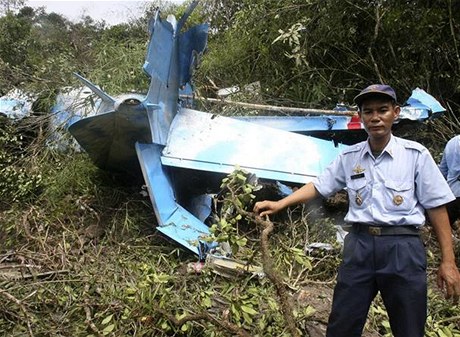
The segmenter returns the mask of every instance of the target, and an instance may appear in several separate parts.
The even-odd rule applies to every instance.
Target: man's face
[[[387,99],[381,98],[369,98],[362,103],[359,115],[370,138],[377,139],[386,138],[390,136],[393,123],[400,113],[400,107]]]

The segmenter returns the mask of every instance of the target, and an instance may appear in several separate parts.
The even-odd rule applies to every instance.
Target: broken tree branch
[[[294,309],[289,295],[287,289],[287,287],[273,266],[272,260],[269,249],[269,237],[274,228],[274,224],[268,218],[264,219],[251,212],[248,212],[243,209],[235,202],[236,198],[233,191],[230,189],[233,204],[237,212],[243,216],[255,222],[257,226],[263,228],[261,236],[261,245],[263,269],[265,274],[275,287],[280,301],[281,311],[286,322],[287,328],[292,336],[297,337],[301,336],[296,326],[295,318],[293,312]]]
[[[313,109],[307,108],[287,107],[257,104],[233,101],[213,98],[197,97],[192,96],[188,95],[180,95],[181,98],[190,98],[214,103],[218,104],[239,106],[245,108],[256,110],[260,110],[269,111],[287,114],[293,114],[297,113],[319,115],[325,115],[348,116],[354,116],[358,111],[339,111],[331,110]]]
[[[173,315],[166,311],[160,308],[155,308],[155,312],[156,311],[161,314],[172,323],[177,327],[179,327],[188,322],[191,321],[205,320],[210,322],[215,325],[240,337],[250,337],[251,335],[244,330],[236,325],[229,322],[225,320],[219,320],[207,313],[193,314],[188,315],[180,319],[178,319]]]
[[[30,337],[34,337],[31,324],[29,317],[29,315],[26,309],[21,300],[18,299],[6,291],[2,289],[0,289],[0,295],[19,306],[19,307],[23,314],[27,324],[28,332]],[[29,296],[26,297],[30,297],[30,294]]]
[[[35,279],[41,279],[60,274],[65,274],[69,273],[69,270],[58,270],[56,271],[50,271],[41,273],[33,274],[23,274],[19,275],[19,273],[17,276],[4,274],[0,273],[0,278],[2,278],[10,280],[22,280],[34,278]]]
[[[281,309],[287,325],[287,327],[293,337],[301,337],[296,326],[295,318],[293,314],[293,308],[291,299],[288,293],[287,288],[282,279],[276,271],[273,265],[269,250],[269,237],[274,228],[273,222],[269,221],[268,218],[264,219],[257,217],[251,216],[257,225],[263,228],[261,236],[261,245],[263,268],[266,275],[275,286],[278,295],[280,299]]]
[[[369,58],[370,56],[375,71],[377,76],[378,76],[380,83],[385,83],[385,82],[381,73],[378,65],[376,61],[373,53],[373,49],[375,46],[378,38],[381,21],[382,17],[383,17],[384,13],[381,12],[381,7],[380,3],[376,5],[375,12],[375,21],[374,32],[372,40],[370,44],[369,45],[368,50]]]

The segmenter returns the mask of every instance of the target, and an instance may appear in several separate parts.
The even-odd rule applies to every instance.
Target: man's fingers
[[[460,286],[459,282],[455,282],[453,285],[453,293],[452,297],[453,303],[457,304],[459,303],[460,291]]]
[[[256,202],[254,206],[253,211],[257,214],[262,217],[270,215],[277,213],[280,209],[278,202],[265,200],[265,201]]]
[[[259,214],[260,217],[268,216],[269,215],[273,213],[274,212],[270,209],[265,209],[267,210],[261,210]]]
[[[452,299],[453,303],[458,303],[460,298],[460,275],[456,265],[452,263],[442,263],[439,270],[438,269],[437,282],[438,286],[444,294],[446,299]]]
[[[263,210],[263,206],[264,202],[256,202],[254,206],[253,211],[258,214]]]
[[[255,204],[253,209],[255,213],[259,214],[260,216],[267,215],[272,213],[272,211],[270,207],[270,202],[268,201],[260,201],[262,202],[258,202]]]
[[[453,297],[454,293],[454,290],[452,285],[451,285],[447,282],[445,282],[445,287],[444,285],[445,291],[445,295],[446,299],[448,299],[452,297]]]
[[[446,299],[452,299],[453,303],[457,304],[458,302],[459,304],[460,294],[460,282],[457,282],[453,281],[449,282],[448,279],[444,279],[442,277],[439,281],[438,279],[438,285],[441,290],[444,294]]]
[[[437,280],[437,285],[439,289],[444,290],[444,280],[440,273],[438,271]]]
[[[458,290],[454,289],[454,287],[447,284],[445,288],[446,293],[445,296],[446,299],[452,299],[452,301],[454,304],[458,304],[459,300],[459,295],[460,297]]]

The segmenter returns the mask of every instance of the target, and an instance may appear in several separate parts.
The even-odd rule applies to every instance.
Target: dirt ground
[[[307,327],[310,337],[324,337],[326,333],[326,327],[332,303],[333,289],[333,284],[312,284],[303,287],[299,293],[297,299],[299,304],[312,305],[316,310],[312,318],[312,322]],[[382,335],[375,331],[370,331],[365,328],[361,337],[378,337]]]

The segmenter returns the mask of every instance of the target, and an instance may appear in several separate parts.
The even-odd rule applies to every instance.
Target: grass
[[[13,163],[19,168],[28,168],[41,174],[40,188],[14,201],[6,202],[0,212],[0,237],[2,244],[0,255],[0,328],[4,336],[161,336],[286,336],[287,332],[274,285],[267,279],[244,273],[227,279],[206,268],[199,274],[190,270],[190,263],[196,262],[197,258],[156,232],[153,210],[147,197],[141,196],[141,182],[123,183],[115,177],[96,168],[85,154],[76,152],[56,153],[35,142],[22,148],[22,159]],[[305,335],[313,334],[313,326],[324,326],[327,319],[331,291],[340,259],[340,246],[331,251],[305,255],[303,250],[306,244],[313,242],[327,242],[334,244],[334,219],[343,216],[345,198],[336,198],[325,205],[317,204],[309,208],[299,207],[275,220],[275,231],[270,237],[269,246],[274,268],[278,272],[292,297],[297,328]],[[458,337],[460,309],[443,299],[430,281],[429,314],[426,336],[443,337],[446,329]],[[261,264],[260,230],[250,224],[237,224],[239,237],[247,239],[241,253]],[[365,336],[389,336],[386,314],[380,301],[376,301],[371,309]],[[439,254],[432,236],[427,236],[431,281]],[[17,183],[27,183],[27,177]]]

